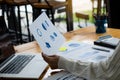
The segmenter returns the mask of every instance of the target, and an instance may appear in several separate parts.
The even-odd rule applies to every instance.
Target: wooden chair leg
[[[29,43],[31,40],[31,36],[29,28],[29,21],[28,16],[27,5],[25,5],[25,7],[26,19],[27,25],[28,37]]]
[[[15,10],[13,6],[7,5],[7,13],[6,11],[7,15],[8,23],[8,27],[10,31],[15,33],[16,37],[16,43],[19,43],[19,39],[17,25],[17,21],[15,13]]]
[[[22,33],[21,24],[21,20],[20,16],[21,18],[20,11],[20,6],[17,6],[18,10],[18,21],[19,25],[18,28],[19,26],[19,31],[20,43],[23,43]]]
[[[87,27],[87,20],[85,20],[85,24]]]
[[[53,9],[51,9],[51,15],[53,24],[55,24],[54,13],[55,13]]]

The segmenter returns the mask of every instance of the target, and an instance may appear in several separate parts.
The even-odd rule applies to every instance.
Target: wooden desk
[[[64,36],[65,36],[67,40],[76,40],[83,41],[92,42],[93,44],[93,41],[97,39],[99,36],[103,36],[109,34],[115,37],[120,38],[120,29],[116,29],[108,28],[106,33],[102,34],[96,34],[95,31],[95,27],[85,27],[87,28],[82,28],[77,30],[65,33]],[[32,42],[24,44],[17,46],[14,47],[17,53],[18,52],[29,52],[40,53],[41,51],[41,50],[38,45],[36,41],[35,41],[33,42]],[[44,72],[42,76],[43,76],[45,72]]]

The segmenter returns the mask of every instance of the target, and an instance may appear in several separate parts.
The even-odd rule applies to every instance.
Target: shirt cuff
[[[62,65],[66,63],[66,59],[64,57],[60,56],[59,58],[58,65],[59,70],[60,69],[64,69],[64,65]]]
[[[68,66],[73,62],[69,61],[72,59],[69,59],[69,60],[61,56],[60,57],[58,63],[58,68],[61,69],[66,69],[67,71],[67,66]]]

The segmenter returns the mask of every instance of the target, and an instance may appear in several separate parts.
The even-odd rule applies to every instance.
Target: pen
[[[108,52],[110,52],[110,50],[104,49],[102,48],[92,47],[92,49],[103,51]]]

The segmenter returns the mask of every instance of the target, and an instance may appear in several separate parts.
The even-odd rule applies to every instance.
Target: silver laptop
[[[48,64],[44,61],[41,55],[42,54],[32,53],[16,53],[18,54],[14,54],[12,55],[3,62],[0,64],[0,80],[1,78],[5,79],[3,78],[14,79],[39,79],[41,75],[46,68]]]

